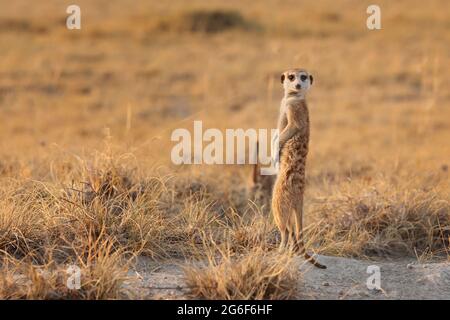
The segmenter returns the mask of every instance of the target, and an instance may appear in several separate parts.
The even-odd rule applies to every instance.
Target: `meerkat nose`
[[[301,85],[299,84],[297,84],[296,87],[296,89],[301,89]]]

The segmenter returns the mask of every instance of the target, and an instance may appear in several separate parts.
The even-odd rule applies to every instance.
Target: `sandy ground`
[[[450,262],[419,264],[411,258],[399,261],[364,261],[339,257],[319,256],[319,260],[328,266],[326,270],[317,269],[298,258],[298,263],[301,276],[298,283],[298,299],[450,299]],[[171,264],[157,265],[153,262],[144,258],[140,258],[134,270],[130,271],[131,276],[137,275],[137,282],[129,286],[131,290],[143,297],[150,299],[187,299],[188,290],[183,280],[182,261],[178,264]],[[374,273],[367,273],[368,266],[379,266],[381,290],[373,289],[368,289],[366,281]]]

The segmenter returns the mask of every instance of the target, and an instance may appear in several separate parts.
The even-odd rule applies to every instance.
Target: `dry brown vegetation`
[[[300,277],[292,270],[289,255],[274,253],[279,238],[266,206],[247,191],[250,168],[246,166],[174,166],[170,160],[172,129],[192,127],[193,120],[202,120],[204,128],[271,128],[275,125],[281,92],[278,77],[282,70],[295,66],[308,68],[316,79],[310,98],[312,137],[308,162],[305,213],[308,248],[324,254],[376,259],[404,256],[448,259],[450,228],[450,137],[449,6],[446,0],[416,1],[381,1],[383,30],[370,32],[365,28],[366,8],[372,2],[351,0],[338,5],[331,1],[188,1],[136,1],[126,6],[120,1],[109,1],[107,5],[85,0],[76,2],[82,9],[82,31],[70,31],[65,28],[66,7],[59,1],[53,0],[34,6],[25,1],[0,1],[0,264],[0,298],[111,299],[134,297],[124,286],[135,258],[144,255],[159,263],[189,260],[185,275],[195,297],[236,299],[295,298],[294,279]],[[65,284],[67,266],[74,263],[82,269],[82,289],[70,291]]]
[[[299,273],[296,269],[291,257],[287,254],[279,254],[269,253],[259,248],[254,249],[250,252],[236,257],[230,255],[231,250],[226,248],[219,249],[215,248],[208,252],[208,257],[204,265],[199,266],[195,265],[186,268],[186,281],[191,290],[191,295],[196,298],[238,300],[263,299],[286,299],[295,298],[296,283],[299,277]]]

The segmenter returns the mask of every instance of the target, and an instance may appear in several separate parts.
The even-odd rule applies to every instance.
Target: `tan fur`
[[[280,168],[273,188],[272,203],[272,209],[275,222],[281,233],[281,241],[280,248],[284,248],[288,245],[292,245],[297,252],[304,255],[306,259],[317,267],[322,268],[327,268],[317,262],[310,256],[305,251],[303,240],[303,198],[305,186],[305,179],[306,159],[308,154],[310,129],[308,107],[303,95],[289,97],[286,95],[282,105],[282,110],[284,106],[285,115],[281,114],[279,123],[281,127],[279,140],[280,152]]]

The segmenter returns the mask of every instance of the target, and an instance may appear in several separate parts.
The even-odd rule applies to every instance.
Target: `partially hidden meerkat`
[[[276,177],[275,175],[261,175],[261,168],[260,164],[256,163],[253,167],[252,173],[250,179],[250,197],[252,201],[260,207],[262,212],[269,214],[270,212],[272,192],[273,187]],[[256,158],[259,153],[259,142],[257,142],[256,147]]]
[[[280,249],[292,244],[294,250],[303,256],[316,267],[324,269],[327,267],[318,262],[306,252],[303,239],[303,200],[305,185],[305,169],[310,133],[309,112],[305,97],[313,82],[313,77],[304,69],[293,69],[285,72],[281,75],[281,80],[284,90],[284,96],[281,103],[279,121],[278,119],[280,160],[279,169],[272,192],[272,210],[275,222],[281,234]]]

